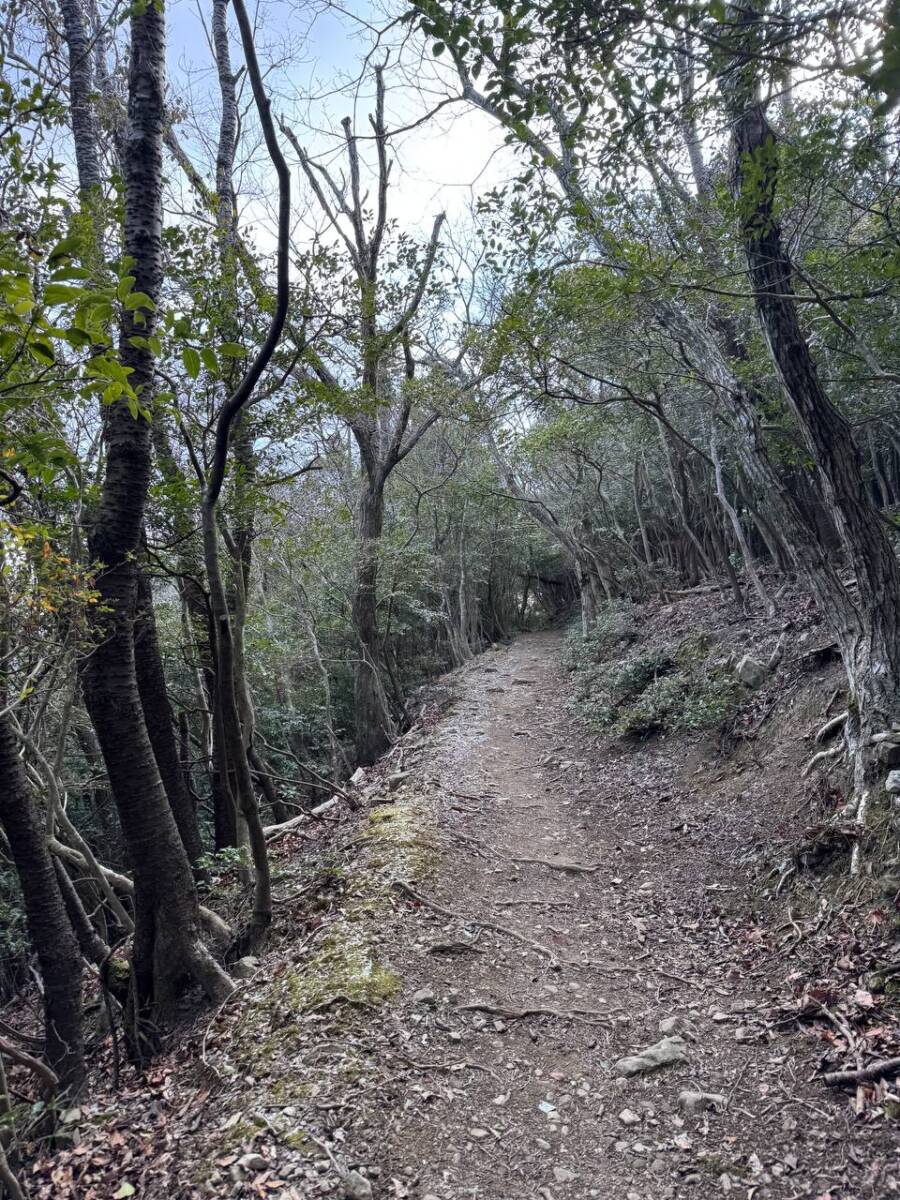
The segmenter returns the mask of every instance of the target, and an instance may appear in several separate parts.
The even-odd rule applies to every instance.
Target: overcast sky
[[[340,169],[340,119],[352,114],[356,128],[369,134],[368,115],[373,109],[371,74],[363,71],[367,54],[381,62],[389,52],[387,118],[388,127],[406,126],[423,117],[438,100],[454,91],[454,81],[417,38],[410,41],[408,30],[396,28],[378,41],[376,30],[386,28],[391,16],[365,0],[348,0],[343,10],[291,0],[261,0],[256,9],[258,53],[263,64],[270,64],[267,81],[278,115],[284,115],[310,153]],[[427,235],[435,215],[445,210],[451,227],[463,224],[474,198],[509,175],[513,159],[493,121],[461,104],[442,109],[435,118],[390,140],[394,162],[389,209],[405,228]],[[169,87],[172,98],[181,98],[198,119],[180,124],[178,133],[210,174],[218,116],[218,86],[204,22],[208,27],[209,7],[205,0],[171,0],[167,7],[169,27]],[[294,173],[297,212],[302,213],[308,196],[298,168]],[[236,23],[230,14],[233,67],[243,63]],[[245,204],[245,219],[262,221],[262,198]],[[297,161],[293,149],[283,144],[289,163]]]

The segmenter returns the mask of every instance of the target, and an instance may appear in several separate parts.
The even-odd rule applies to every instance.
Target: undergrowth
[[[672,731],[691,731],[721,727],[733,714],[741,698],[741,685],[729,671],[709,663],[709,644],[705,636],[694,634],[678,642],[629,653],[638,635],[635,615],[630,605],[615,604],[605,609],[588,635],[570,635],[566,650],[566,662],[574,677],[574,707],[579,716],[596,732],[613,732],[628,736],[641,736]]]

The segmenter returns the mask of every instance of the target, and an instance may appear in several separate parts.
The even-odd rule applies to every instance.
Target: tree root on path
[[[431,1062],[419,1062],[395,1050],[394,1053],[404,1062],[414,1069],[421,1071],[437,1071],[449,1073],[455,1073],[462,1069],[469,1069],[481,1071],[490,1075],[500,1083],[500,1078],[493,1069],[485,1065],[469,1060],[457,1060],[451,1063]]]
[[[570,966],[582,966],[579,962],[560,958],[552,949],[507,926],[480,918],[470,917],[446,908],[423,897],[404,881],[395,880],[392,885],[394,889],[414,900],[422,906],[451,919],[457,920],[469,925],[475,925],[505,934],[523,943],[548,958],[552,966],[556,967],[562,964]]]
[[[456,1005],[453,1011],[476,1011],[483,1012],[509,1020],[517,1020],[532,1017],[544,1016],[562,1020],[569,1020],[589,1024],[608,1024],[610,1019],[609,1014],[598,1010],[583,1008],[576,1008],[568,1010],[540,1007],[517,1010],[482,1002],[472,1002],[464,1004]]]
[[[813,769],[818,763],[838,757],[846,750],[846,744],[843,738],[841,741],[831,748],[817,752],[801,770],[801,778],[807,778]]]
[[[826,1073],[821,1077],[826,1087],[854,1086],[879,1080],[883,1076],[900,1074],[900,1057],[895,1057],[877,1062],[866,1068]]]
[[[602,864],[599,863],[588,865],[565,861],[556,862],[541,858],[525,858],[515,857],[511,861],[517,863],[542,865],[555,870],[572,873],[592,874],[599,870]]]

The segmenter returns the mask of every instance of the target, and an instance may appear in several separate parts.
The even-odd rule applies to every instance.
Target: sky
[[[376,45],[377,29],[387,26],[390,15],[367,0],[347,0],[344,10],[293,0],[260,0],[255,8],[258,55],[268,70],[266,81],[277,113],[286,119],[309,152],[339,170],[341,163],[341,118],[352,114],[356,128],[369,133],[368,115],[372,110],[373,84],[363,68],[367,55],[383,62],[389,49],[386,109],[389,127],[411,124],[425,115],[435,102],[455,91],[453,77],[423,49],[421,39],[401,50],[398,43],[409,34],[395,29]],[[497,126],[486,115],[461,104],[447,107],[426,123],[391,140],[391,154],[395,161],[388,209],[404,228],[426,237],[438,212],[446,212],[450,229],[463,227],[474,198],[510,175],[514,162]],[[218,87],[207,36],[209,5],[205,0],[172,0],[167,4],[169,94],[197,117],[178,126],[178,133],[196,159],[205,160],[209,175],[218,113]],[[245,218],[263,225],[271,198],[265,172],[254,171],[258,196],[245,202]],[[243,61],[236,23],[231,14],[232,62],[236,69]],[[309,198],[298,167],[293,176],[301,217]],[[282,143],[289,164],[297,161],[293,149]]]

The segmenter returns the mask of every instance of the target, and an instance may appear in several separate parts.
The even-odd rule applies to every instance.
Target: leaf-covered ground
[[[533,634],[482,656],[432,690],[417,724],[357,790],[360,809],[338,808],[277,845],[279,916],[273,948],[221,1011],[191,1016],[167,1055],[140,1082],[123,1066],[119,1093],[111,1089],[109,1040],[103,1041],[91,1100],[69,1116],[72,1144],[38,1159],[26,1178],[35,1197],[105,1200],[109,1197],[410,1197],[416,1200],[712,1197],[858,1199],[900,1194],[899,1103],[885,1083],[828,1090],[820,1074],[898,1054],[897,1002],[878,964],[897,961],[897,907],[883,874],[847,878],[846,845],[822,834],[841,799],[832,779],[800,773],[842,680],[808,603],[786,596],[778,619],[745,621],[715,594],[698,593],[634,612],[642,653],[706,633],[704,652],[721,671],[749,650],[765,663],[781,641],[783,656],[757,689],[743,692],[725,731],[679,730],[637,740],[591,730],[576,711],[560,633]],[[617,1064],[665,1038],[674,1062],[629,1078]],[[896,834],[881,824],[866,847],[867,862],[884,864]]]

